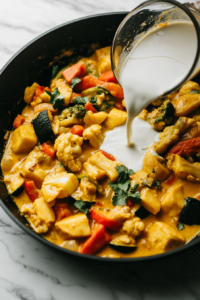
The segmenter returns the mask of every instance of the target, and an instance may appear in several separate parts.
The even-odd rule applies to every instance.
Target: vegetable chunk
[[[88,128],[84,130],[83,135],[83,139],[85,140],[89,140],[90,144],[95,148],[98,149],[102,143],[104,139],[104,137],[101,131],[101,125],[94,124],[96,125],[92,125]]]
[[[127,113],[125,111],[119,110],[115,108],[113,108],[108,115],[107,119],[104,121],[104,125],[105,125],[107,129],[111,130],[121,125],[125,124],[127,117]]]
[[[153,248],[163,250],[170,250],[185,243],[183,236],[170,226],[162,222],[155,222],[148,230],[148,239],[152,247]]]
[[[111,47],[109,46],[107,47],[106,47],[96,50],[95,52],[98,59],[98,68],[100,73],[103,73],[107,71],[111,70],[111,61],[110,57]]]
[[[16,153],[24,153],[29,152],[36,146],[37,142],[37,137],[35,133],[32,125],[24,125],[22,126],[21,126],[14,131],[12,135],[12,150]]]
[[[170,217],[178,217],[184,205],[183,190],[183,186],[182,184],[178,184],[178,185],[172,187],[169,191],[163,198],[161,204],[162,209],[166,214],[167,212]]]
[[[89,236],[91,233],[90,226],[89,228],[89,223],[88,219],[86,215],[82,213],[78,213],[78,214],[71,216],[65,218],[60,221],[56,222],[55,225],[61,236],[66,239],[76,238],[80,238]]]
[[[142,205],[150,212],[155,215],[160,211],[161,207],[161,206],[157,193],[157,191],[149,188],[146,188],[142,189],[141,193]]]
[[[147,152],[144,157],[143,162],[143,170],[151,175],[149,176],[156,180],[162,180],[160,181],[167,179],[168,175],[169,177],[169,172],[166,167],[162,164],[162,161],[160,157],[158,156],[154,156],[151,152]]]

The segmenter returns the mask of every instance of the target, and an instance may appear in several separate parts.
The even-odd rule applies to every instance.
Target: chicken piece
[[[79,188],[72,194],[72,197],[77,200],[81,200],[89,202],[94,202],[96,199],[96,193],[97,189],[95,185],[86,177],[83,177],[80,182]]]
[[[179,129],[180,133],[181,134],[187,130],[189,128],[195,123],[195,120],[191,118],[184,117],[180,117],[177,121],[175,125],[176,128]]]
[[[67,167],[73,172],[78,172],[80,171],[82,167],[82,163],[81,162],[78,158],[82,153],[82,149],[81,147],[83,143],[83,138],[78,136],[79,135],[74,135],[70,133],[65,133],[67,134],[62,133],[55,141],[54,147],[56,151],[57,150],[56,154],[58,159]]]
[[[167,126],[162,133],[161,132],[159,137],[160,141],[159,142],[155,144],[154,149],[157,154],[161,155],[165,153],[169,148],[170,147],[176,143],[179,139],[179,129],[178,129],[174,126]]]
[[[169,177],[169,172],[164,164],[162,164],[162,158],[158,156],[154,156],[149,150],[145,155],[143,159],[143,170],[151,176],[154,180],[158,180],[162,181]]]
[[[24,214],[33,229],[38,233],[44,233],[48,231],[51,226],[55,221],[55,215],[53,209],[49,207],[45,200],[42,198],[38,198],[33,203],[28,204],[24,204],[21,209],[21,213]]]
[[[82,213],[79,213],[72,216],[67,217],[55,223],[55,226],[61,236],[65,239],[77,238],[81,238],[89,236],[91,233],[90,227],[89,225],[89,221],[86,215]]]
[[[12,141],[12,145],[11,147],[13,151],[14,152],[18,154],[19,153],[27,153],[31,151],[36,145],[37,143],[37,137],[34,130],[32,125],[31,124],[29,125],[25,125],[21,126],[14,130],[11,137]]]
[[[181,96],[175,103],[174,101],[175,112],[174,116],[179,117],[186,116],[192,112],[200,106],[200,94],[188,94]]]
[[[163,211],[169,215],[171,217],[177,217],[179,216],[181,211],[184,206],[184,205],[183,184],[179,184],[177,185],[172,187],[168,192],[162,199],[161,205],[162,211]]]
[[[108,213],[109,218],[113,220],[121,223],[128,219],[132,218],[131,217],[130,207],[126,206],[117,206],[113,209],[109,211],[111,212]]]
[[[107,158],[99,151],[97,152],[96,152],[90,157],[89,162],[96,166],[97,167],[105,171],[106,173],[106,174],[112,182],[116,181],[119,175],[116,170],[115,167],[120,164],[115,161],[112,161]]]
[[[96,125],[92,125],[88,128],[83,131],[83,139],[85,140],[89,140],[90,144],[95,148],[98,149],[102,143],[104,139],[104,137],[101,131],[101,129],[102,129],[100,125],[94,124]]]
[[[77,189],[79,185],[79,184],[78,180],[74,174],[70,173],[65,172],[49,175],[45,178],[44,183],[43,181],[41,192],[46,202],[51,202],[57,198],[61,199],[67,197],[68,197],[74,193]]]
[[[38,85],[36,82],[31,85],[33,86],[28,87],[27,86],[24,92],[24,101],[29,104],[32,100],[34,96],[35,92],[35,90],[39,87],[39,83]]]
[[[107,47],[106,47],[96,50],[95,53],[97,57],[98,61],[98,69],[100,73],[103,73],[107,71],[111,70],[111,61],[110,57],[111,47],[109,46]]]
[[[142,189],[140,196],[142,200],[142,205],[150,212],[155,215],[160,211],[161,207],[161,205],[157,194],[157,190],[147,188],[143,188],[145,189]]]
[[[50,88],[52,89],[50,90],[54,90],[57,86],[58,88],[58,89],[60,93],[60,94],[64,96],[64,105],[67,106],[69,105],[73,90],[72,89],[64,80],[65,79],[59,79],[54,81],[53,81]]]
[[[125,221],[122,228],[122,231],[126,232],[129,236],[133,238],[139,236],[144,229],[145,228],[144,224],[141,220],[141,219],[137,217],[134,217],[130,219]]]
[[[184,244],[186,242],[185,241],[182,235],[170,226],[165,223],[161,222],[155,222],[154,224],[149,227],[147,231],[148,233],[148,239],[152,248],[155,249],[159,249],[164,251],[173,249]]]
[[[100,124],[108,117],[108,113],[102,111],[100,112],[94,113],[91,111],[87,111],[87,112],[83,120],[86,125],[90,126],[94,124]]]
[[[195,90],[200,91],[199,83],[198,85],[197,83],[190,81],[187,82],[187,83],[183,85],[179,91],[179,96],[184,96],[182,95],[191,94],[189,93]]]
[[[180,178],[186,178],[190,181],[195,181],[199,182],[200,180],[200,163],[194,162],[196,163],[190,164],[188,161],[176,154],[169,154],[167,157],[168,162],[167,163],[168,168],[171,170],[173,170],[176,175]]]
[[[103,170],[93,165],[89,162],[85,162],[83,165],[84,170],[85,170],[88,175],[96,180],[100,180],[106,177],[106,172]]]
[[[127,112],[113,108],[109,113],[107,118],[106,119],[103,124],[104,124],[106,128],[110,130],[114,129],[114,128],[119,126],[125,124],[125,123],[127,119]]]
[[[29,154],[25,160],[21,167],[21,171],[20,172],[23,177],[27,179],[33,180],[37,188],[41,188],[42,183],[44,179],[47,175],[47,173],[40,167],[39,163],[43,160],[44,160],[45,156],[42,151],[40,151],[38,147],[35,147],[33,151],[29,153]]]

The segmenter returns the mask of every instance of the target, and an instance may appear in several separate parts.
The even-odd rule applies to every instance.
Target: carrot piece
[[[34,107],[34,114],[35,114],[42,111],[47,110],[48,110],[53,114],[51,115],[55,115],[58,111],[58,109],[54,109],[53,106],[53,104],[47,103],[43,103],[39,104],[35,106]]]
[[[92,111],[93,113],[97,113],[97,111],[91,103],[92,102],[87,102],[85,105],[86,110],[88,111]]]
[[[34,202],[38,197],[39,199],[39,194],[34,182],[35,181],[25,181],[25,189],[28,195],[31,200],[32,201]]]
[[[44,93],[45,87],[43,86],[39,86],[35,91],[35,95],[36,97],[40,96],[40,94]]]
[[[108,228],[113,230],[118,231],[121,229],[122,225],[122,223],[115,221],[109,218],[103,214],[102,215],[99,211],[92,209],[90,213],[90,217],[96,221],[98,223],[103,225]]]
[[[25,121],[25,118],[22,116],[18,114],[18,115],[15,119],[13,123],[13,126],[15,129],[22,125]]]
[[[68,207],[67,203],[66,203],[62,200],[57,200],[55,205],[54,208],[55,213],[56,217],[56,221],[59,221],[66,217],[71,216],[72,214],[69,208]]]
[[[42,144],[42,151],[46,154],[51,157],[52,160],[55,156],[56,152],[56,151],[53,146],[50,145],[46,143]]]
[[[72,94],[72,100],[73,100],[78,97],[82,95],[74,92]]]
[[[81,137],[83,136],[83,132],[84,130],[83,126],[79,125],[76,125],[71,128],[71,133],[75,135],[77,135]]]
[[[76,77],[82,77],[86,74],[86,70],[84,64],[82,63],[76,63],[78,64],[73,65],[69,68],[62,72],[63,77],[64,77],[68,84],[71,84],[71,81]]]
[[[100,224],[96,225],[98,226],[95,226],[90,237],[82,244],[79,250],[80,253],[91,255],[95,253],[99,250],[105,245],[111,241],[112,239],[110,235],[106,230],[104,226]]]
[[[124,95],[123,90],[119,84],[114,83],[110,82],[106,82],[98,80],[97,78],[90,75],[89,75],[82,78],[80,83],[77,84],[74,88],[76,92],[80,92],[84,90],[89,88],[98,86],[102,87],[106,89],[115,97],[120,98],[124,98]]]
[[[175,178],[175,175],[173,174],[171,174],[165,182],[166,184],[170,185],[174,182]]]
[[[173,154],[177,154],[183,157],[185,156],[189,156],[194,155],[194,154],[199,152],[200,150],[200,137],[198,137],[196,138],[184,141],[181,141],[176,144],[168,153]]]
[[[118,83],[114,75],[112,70],[108,71],[102,74],[99,78],[100,82],[101,81],[109,82]]]
[[[106,152],[102,150],[100,150],[103,155],[110,160],[115,161],[116,161],[115,157],[113,155]]]
[[[115,108],[116,108],[123,111],[124,110],[124,106],[122,104],[122,100],[124,99],[116,98],[115,101]]]

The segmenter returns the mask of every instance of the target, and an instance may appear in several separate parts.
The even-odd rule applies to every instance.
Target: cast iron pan
[[[24,90],[26,86],[30,86],[35,81],[44,86],[49,85],[49,81],[51,77],[52,65],[49,63],[53,61],[61,67],[67,65],[69,61],[80,56],[87,56],[91,55],[94,49],[106,46],[111,45],[116,30],[119,25],[127,13],[125,12],[116,12],[86,17],[66,23],[62,25],[52,29],[36,38],[25,46],[13,56],[3,68],[0,73],[1,106],[0,113],[0,154],[2,155],[4,147],[4,137],[6,130],[11,130],[14,118],[20,113],[25,105],[23,98]],[[81,254],[64,249],[47,241],[41,236],[32,231],[32,229],[26,225],[27,221],[20,215],[16,206],[8,194],[4,183],[0,181],[0,203],[2,207],[15,223],[16,223],[25,231],[33,237],[47,245],[63,252],[81,258],[85,258],[96,261],[105,262],[121,262],[125,263],[146,261],[165,257],[177,253],[190,247],[196,244],[200,241],[200,237],[196,238],[192,242],[174,250],[161,254],[147,257],[135,258],[124,258],[112,259],[86,255]],[[67,50],[73,51],[72,57],[67,56],[65,52]],[[200,83],[200,77],[194,79]]]

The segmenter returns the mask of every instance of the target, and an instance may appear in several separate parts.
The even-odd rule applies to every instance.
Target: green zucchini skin
[[[137,249],[137,247],[135,246],[130,246],[120,245],[109,243],[109,246],[113,249],[119,252],[126,254],[130,253]]]
[[[147,210],[141,205],[137,211],[136,210],[135,215],[141,219],[143,219],[149,216],[150,212]]]
[[[38,115],[32,122],[34,129],[40,143],[41,144],[42,144],[49,141],[50,140],[55,137],[48,115],[48,110],[43,110],[45,111],[41,111]]]
[[[12,196],[16,197],[20,195],[23,191],[24,189],[24,185],[23,185],[19,187],[12,193]]]
[[[183,201],[185,201],[185,205],[182,210],[179,218],[179,222],[188,225],[200,225],[200,201],[194,198],[188,197]]]

